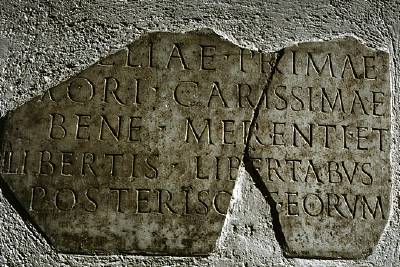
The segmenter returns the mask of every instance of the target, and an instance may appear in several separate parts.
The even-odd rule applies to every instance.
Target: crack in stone
[[[257,189],[262,193],[265,202],[269,205],[273,232],[284,256],[289,257],[328,259],[365,257],[371,253],[371,246],[366,249],[355,242],[340,247],[336,244],[344,237],[349,238],[348,230],[359,225],[349,223],[348,219],[355,219],[357,201],[361,196],[364,202],[357,204],[363,209],[358,218],[363,219],[357,239],[364,240],[363,227],[370,227],[370,221],[365,221],[365,204],[374,220],[382,195],[387,197],[390,181],[382,181],[386,191],[380,187],[374,191],[378,194],[374,211],[370,209],[365,195],[355,195],[354,208],[350,209],[347,197],[348,184],[342,185],[342,175],[347,175],[348,182],[351,186],[356,171],[362,172],[367,176],[361,177],[361,186],[368,185],[362,180],[368,176],[372,180],[372,176],[360,164],[359,154],[355,149],[367,150],[355,143],[347,147],[346,136],[347,126],[352,125],[358,130],[370,127],[360,127],[356,119],[367,119],[367,123],[377,123],[380,128],[372,129],[385,131],[389,126],[390,116],[375,120],[368,117],[362,101],[372,92],[372,115],[383,116],[391,108],[388,104],[383,113],[376,112],[376,107],[383,103],[374,93],[391,95],[386,86],[379,92],[367,91],[387,84],[388,77],[384,76],[378,81],[372,82],[376,65],[368,65],[366,59],[378,58],[382,66],[383,74],[387,73],[388,60],[384,54],[369,54],[358,60],[364,60],[363,73],[357,73],[350,58],[354,58],[361,48],[354,38],[322,43],[300,43],[295,46],[268,53],[271,58],[270,62],[263,60],[263,52],[248,49],[249,71],[243,71],[243,50],[238,51],[239,46],[212,33],[202,35],[195,32],[190,34],[152,33],[128,46],[128,50],[122,50],[101,60],[98,66],[88,68],[54,89],[63,92],[63,97],[58,100],[53,99],[51,91],[37,102],[29,102],[0,120],[0,152],[4,152],[3,165],[8,162],[0,176],[0,188],[5,196],[18,212],[27,225],[33,228],[56,250],[66,253],[159,255],[172,256],[206,256],[215,250],[215,240],[226,234],[221,227],[227,224],[226,212],[233,199],[231,194],[234,180],[232,175],[234,169],[246,170]],[[79,143],[79,149],[72,143],[73,152],[62,152],[66,145],[60,142],[82,139],[78,134],[80,126],[89,128],[89,122],[79,125],[79,119],[85,117],[96,116],[101,119],[98,141],[102,141],[101,145],[97,145],[93,153],[93,143]],[[276,118],[281,119],[286,116],[286,124],[293,128],[293,143],[282,143],[283,147],[276,147],[258,140],[259,130],[265,126],[265,138],[268,139],[269,128]],[[253,152],[262,153],[261,161],[265,158],[293,162],[292,173],[288,175],[287,171],[290,166],[281,169],[287,179],[278,178],[286,183],[268,183],[273,179],[264,177],[264,172],[259,169],[253,158]],[[122,128],[132,130],[132,118],[141,118],[148,129],[143,144],[126,145],[125,141],[142,141],[138,139],[131,140],[131,131],[119,136],[120,122],[130,122],[130,126]],[[264,98],[274,101],[274,91],[278,100],[288,101],[275,93],[278,83],[283,84],[287,94],[293,93],[292,100],[301,104],[302,108],[294,108],[288,105],[284,108],[270,107],[267,101],[263,108]],[[77,79],[81,82],[83,78],[94,95],[93,83],[89,79],[95,79],[101,85],[104,80],[103,95],[93,100],[83,93],[74,95],[70,91],[72,84],[76,85],[75,91],[83,87],[79,84],[72,83]],[[332,146],[332,150],[327,150],[328,125],[319,125],[319,121],[327,121],[339,127],[343,125],[343,145]],[[318,190],[314,193],[313,181],[308,181],[308,169],[304,176],[294,175],[294,161],[299,162],[310,162],[316,177]],[[299,99],[294,93],[293,81],[298,85],[309,83],[314,86],[327,85],[333,90],[328,94],[323,87],[312,93],[310,87],[306,100]],[[349,108],[347,113],[352,112],[358,98],[361,111],[360,117],[355,113],[347,118],[342,99],[341,90],[338,86],[350,89],[347,94],[349,102],[354,93],[353,104]],[[53,174],[53,169],[42,172],[42,162],[49,162],[52,167],[50,150],[54,150],[53,155],[61,152],[61,166]],[[139,192],[153,193],[153,207],[139,212]],[[133,48],[150,57],[145,59],[147,65],[136,65],[131,62],[130,52]],[[110,104],[109,118],[118,118],[117,126],[110,126],[97,107]],[[187,55],[200,55],[200,69],[189,69],[184,61]],[[283,192],[288,194],[287,206],[288,212],[284,218],[284,208],[278,208],[281,189],[296,190],[296,192]],[[124,160],[133,166],[118,165],[122,171],[118,175],[114,173],[114,156],[131,155]],[[131,179],[124,188],[114,189],[115,184],[103,178],[107,176]],[[215,66],[222,66],[217,73],[216,68],[203,66],[204,58],[213,59],[216,45],[221,45],[221,53],[215,53]],[[365,158],[383,162],[384,166],[389,166],[389,160],[380,149],[376,155],[368,154]],[[104,160],[110,155],[114,155],[110,167],[107,162],[97,161],[98,168],[95,174],[90,164],[94,162],[95,152]],[[140,220],[136,220],[137,213],[157,213],[152,219],[152,225],[145,224]],[[39,175],[64,176],[72,176],[59,185],[52,180],[39,179]],[[325,173],[326,185],[319,177],[310,160],[316,160],[320,168],[328,168]],[[158,52],[160,58],[166,57],[154,65],[152,60],[153,42],[159,42]],[[158,166],[154,167],[148,161],[148,155],[132,155],[132,149],[157,157]],[[71,219],[90,226],[72,233],[70,229]],[[313,196],[322,209],[310,213],[306,205],[311,203],[309,196]],[[202,179],[201,186],[211,188],[206,190],[186,179],[191,177],[186,175],[189,168],[194,179]],[[354,165],[353,175],[350,179],[343,159],[351,160]],[[90,179],[95,179],[97,188],[88,180],[83,182],[85,166],[91,170]],[[340,175],[340,180],[331,180],[330,163],[336,163],[336,175]],[[75,103],[85,104],[85,110],[89,115],[77,115]],[[140,85],[150,90],[143,90],[141,97],[147,101],[139,102],[139,82],[142,78],[148,82]],[[102,140],[103,119],[108,126],[110,138]],[[102,227],[108,227],[111,223],[115,224],[113,235],[104,235]],[[361,79],[369,80],[363,95],[359,96],[358,86],[363,84]],[[167,177],[155,187],[146,178]],[[186,215],[193,216],[210,216],[203,222],[196,220],[188,220]],[[27,161],[27,151],[38,149],[34,146],[44,147]],[[236,139],[236,126],[241,127],[245,140],[240,136],[240,144]],[[240,177],[241,184],[236,181],[234,194],[242,189],[244,178]],[[64,154],[76,156],[75,164],[63,159]],[[219,87],[220,82],[233,90],[222,94]],[[315,125],[325,127],[325,138],[322,129],[316,134],[311,132]],[[297,214],[289,212],[290,204],[296,205],[300,203]],[[309,130],[309,137],[296,126],[301,123]],[[297,146],[295,128],[305,143]],[[172,95],[170,86],[158,86],[168,78],[167,85],[176,85]],[[218,133],[222,125],[222,135],[216,140],[210,132]],[[351,215],[346,216],[341,209],[346,204]],[[78,199],[86,201],[78,203],[76,213],[65,213],[75,208]],[[223,103],[209,105],[214,96]],[[312,100],[318,96],[317,109],[313,109]],[[16,151],[17,165],[13,167],[12,155]],[[145,172],[150,169],[155,171],[154,177],[147,176]],[[329,112],[324,112],[324,100],[331,107]],[[197,47],[207,39],[213,45]],[[63,163],[75,168],[63,172]],[[289,203],[289,194],[298,196],[294,202]],[[121,198],[122,192],[136,194],[126,198]],[[354,149],[357,153],[353,151],[337,152],[336,148],[347,149]],[[200,79],[205,79],[205,87],[197,87]],[[129,204],[132,196],[137,198],[136,206]],[[189,82],[195,86],[181,87],[181,82]],[[372,238],[377,238],[381,227],[371,234]],[[271,70],[264,73],[264,64],[268,62]],[[129,105],[134,105],[136,114],[142,117],[131,117],[133,107]],[[89,196],[89,189],[97,192],[96,198]],[[293,52],[292,57],[283,59],[285,52]],[[135,166],[143,167],[142,173],[135,173]],[[83,215],[87,212],[99,212],[92,217]],[[261,62],[254,64],[255,57],[259,53]],[[207,99],[207,87],[212,80],[211,90]],[[186,54],[181,52],[178,43],[187,49]],[[336,197],[336,204],[330,204],[330,196]],[[254,83],[258,93],[250,95]],[[57,113],[63,121],[53,122]],[[291,62],[292,68],[286,72],[284,67]],[[228,99],[233,98],[231,107],[223,98]],[[253,141],[257,141],[261,145],[257,151]],[[59,194],[67,201],[58,203]],[[300,160],[289,160],[285,157],[300,157]],[[216,201],[217,195],[222,193],[226,196]],[[382,167],[383,173],[389,174],[390,169]],[[125,86],[133,83],[137,84],[135,89]],[[107,96],[114,97],[115,101],[107,102]],[[122,154],[107,154],[118,149]],[[70,118],[68,124],[64,120],[64,113]],[[122,215],[109,217],[111,211]],[[374,226],[382,225],[382,221],[372,222]],[[333,218],[331,211],[336,212],[339,219]],[[68,198],[61,194],[67,192],[73,197]],[[133,223],[126,226],[126,221],[129,217]],[[379,143],[382,147],[381,131],[379,131]],[[142,178],[147,182],[136,182],[136,178]],[[50,132],[43,132],[44,127],[50,127]],[[53,127],[61,131],[53,135]],[[338,171],[340,162],[343,169],[342,174]],[[143,243],[132,241],[139,239],[147,240]],[[122,101],[116,92],[121,89]],[[94,208],[86,209],[87,204],[93,204]],[[206,54],[202,54],[205,47],[210,49]],[[338,67],[343,65],[341,78]],[[341,106],[340,118],[335,117]],[[331,100],[331,94],[336,92],[336,98]],[[309,102],[309,108],[303,108],[305,102]],[[263,124],[257,120],[269,118]],[[57,103],[66,99],[65,106]],[[224,170],[221,166],[228,166],[228,173]],[[117,86],[109,85],[107,81],[112,81]],[[136,165],[136,156],[142,161]],[[337,158],[342,162],[328,161],[333,159]],[[242,84],[249,86],[241,91]],[[365,162],[366,166],[372,167],[372,163]],[[330,52],[339,54],[332,58]],[[134,67],[127,72],[124,67]],[[155,69],[143,71],[142,67]],[[92,154],[92,159],[88,159],[86,154]],[[77,161],[82,155],[82,165]],[[42,118],[50,114],[50,120]],[[242,105],[243,98],[249,103]],[[230,120],[221,120],[229,115]],[[39,163],[39,172],[36,166],[35,161]],[[171,126],[164,124],[172,120]],[[324,221],[322,216],[331,217]],[[73,118],[77,118],[78,122],[74,124]],[[347,134],[353,138],[353,131]],[[146,185],[149,189],[139,189]],[[322,150],[321,155],[313,156]],[[138,104],[144,105],[136,110]],[[357,138],[368,139],[362,135]],[[89,78],[79,77],[86,74]],[[99,224],[94,225],[92,218]],[[373,242],[368,240],[367,247]],[[323,193],[324,201],[319,197]],[[383,208],[380,206],[383,220]],[[159,217],[165,213],[168,217]],[[118,135],[113,132],[118,128]],[[88,235],[83,240],[81,235]],[[329,68],[331,74],[326,76]],[[174,63],[170,65],[171,57]],[[312,143],[312,138],[318,139]],[[25,165],[29,167],[26,173]],[[192,203],[194,208],[189,210]],[[194,117],[197,124],[193,124]],[[118,84],[123,84],[120,89]],[[57,139],[62,141],[52,142]]]
[[[250,149],[250,142],[257,118],[258,118],[263,97],[267,93],[271,86],[272,81],[274,76],[277,71],[277,67],[280,61],[284,54],[284,49],[275,52],[276,56],[274,61],[271,65],[271,72],[268,77],[266,84],[254,110],[249,129],[244,150],[243,159],[245,169],[251,177],[256,187],[262,194],[270,207],[270,211],[271,215],[273,228],[275,235],[276,239],[281,247],[284,254],[288,251],[288,247],[286,239],[284,233],[283,233],[278,211],[277,208],[277,202],[273,198],[268,188],[262,179],[259,173],[254,166],[251,160],[249,151]]]

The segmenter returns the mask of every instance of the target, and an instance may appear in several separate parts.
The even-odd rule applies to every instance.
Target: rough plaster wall
[[[269,207],[244,171],[238,179],[229,215],[215,253],[208,257],[194,258],[125,256],[98,257],[57,254],[29,224],[24,223],[6,199],[0,193],[0,266],[224,266],[400,266],[400,224],[399,201],[400,155],[397,151],[400,140],[399,116],[400,106],[400,2],[396,0],[318,1],[283,1],[279,0],[233,1],[188,1],[73,0],[69,1],[55,0],[0,0],[0,111],[1,115],[62,81],[136,39],[143,33],[151,31],[170,31],[181,32],[206,27],[211,28],[238,45],[254,49],[273,51],[297,42],[326,39],[347,35],[358,37],[370,46],[384,49],[390,52],[392,59],[391,73],[393,98],[392,121],[393,201],[390,220],[378,246],[369,258],[358,261],[344,261],[285,259],[275,239],[269,214]]]

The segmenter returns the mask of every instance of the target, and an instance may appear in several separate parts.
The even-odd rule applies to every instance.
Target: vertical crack
[[[272,219],[272,224],[276,239],[281,247],[284,253],[287,251],[288,247],[282,228],[277,207],[277,202],[273,198],[268,188],[259,173],[254,166],[251,160],[250,153],[250,142],[253,132],[255,128],[257,118],[258,118],[263,97],[267,94],[270,89],[272,82],[274,76],[277,71],[277,67],[280,61],[284,54],[284,50],[282,49],[275,53],[277,55],[271,65],[271,72],[268,77],[262,93],[254,110],[247,137],[244,151],[243,160],[246,171],[250,174],[255,185],[260,191],[264,197],[266,201],[270,207],[270,211]]]

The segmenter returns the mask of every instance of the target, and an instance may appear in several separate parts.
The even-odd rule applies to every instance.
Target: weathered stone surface
[[[249,53],[211,33],[188,33],[184,34],[152,33],[140,39],[125,50],[118,52],[47,92],[43,97],[35,99],[9,114],[3,123],[2,151],[3,155],[2,178],[19,203],[58,251],[74,253],[126,253],[180,255],[204,255],[212,251],[222,228],[241,158],[254,106],[258,99],[269,70],[265,62],[261,73],[256,58],[253,65],[241,61],[242,51],[248,57]]]
[[[271,205],[275,223],[276,234],[287,256],[295,257],[340,258],[359,258],[370,254],[377,243],[389,217],[391,181],[390,158],[391,128],[390,130],[391,106],[389,79],[389,62],[387,53],[367,48],[355,39],[348,38],[327,42],[305,43],[285,49],[280,55],[277,66],[267,87],[265,95],[260,101],[246,156],[246,167],[258,182],[260,187]]]
[[[34,223],[58,251],[73,253],[93,253],[106,254],[121,253],[189,256],[206,255],[212,251],[222,228],[238,170],[244,154],[244,165],[271,206],[276,235],[287,256],[333,258],[357,258],[368,254],[377,242],[388,217],[390,198],[390,97],[387,54],[366,48],[354,39],[302,44],[277,53],[262,53],[240,48],[209,32],[184,34],[152,33],[143,37],[124,50],[104,59],[81,73],[10,113],[2,120],[1,165],[2,187],[22,213]]]

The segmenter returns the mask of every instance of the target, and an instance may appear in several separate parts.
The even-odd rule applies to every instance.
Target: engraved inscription
[[[389,216],[390,204],[390,126],[391,104],[387,53],[367,48],[355,39],[348,38],[325,42],[305,43],[274,53],[252,51],[232,44],[213,33],[190,32],[182,34],[168,33],[150,33],[124,49],[106,58],[8,114],[1,123],[0,173],[4,188],[14,195],[19,205],[58,251],[82,254],[133,254],[191,256],[207,255],[213,251],[223,226],[239,169],[245,167],[265,196],[272,211],[274,229],[285,254],[292,257],[357,258],[368,255],[377,242]]]
[[[388,69],[389,62],[387,53],[367,48],[353,38],[319,43],[304,43],[283,50],[270,83],[266,87],[258,105],[260,111],[250,132],[250,148],[246,160],[248,162],[247,169],[255,176],[259,175],[267,188],[266,195],[270,196],[270,206],[276,210],[280,229],[282,233],[281,242],[287,255],[294,257],[343,258],[358,258],[368,256],[377,243],[389,216],[391,179],[390,160],[390,108],[391,104]]]
[[[258,68],[243,62],[249,74],[236,75],[240,70],[240,48],[223,40],[215,34],[189,33],[185,34],[153,33],[142,38],[123,50],[106,58],[18,109],[3,120],[3,131],[0,172],[2,177],[35,223],[59,251],[73,253],[107,254],[120,253],[191,256],[208,254],[213,250],[222,228],[240,166],[254,108],[267,78],[267,73],[259,74]]]

